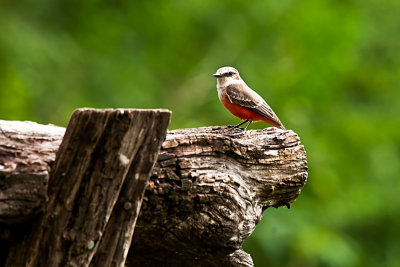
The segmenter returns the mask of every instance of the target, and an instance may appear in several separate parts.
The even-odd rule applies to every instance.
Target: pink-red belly
[[[230,113],[239,118],[242,120],[257,121],[259,121],[263,119],[263,116],[260,115],[248,109],[236,104],[232,103],[228,101],[221,101],[224,106]]]
[[[230,113],[239,118],[242,120],[247,120],[255,122],[256,121],[263,121],[273,126],[280,127],[277,123],[263,116],[248,109],[237,104],[232,103],[227,99],[222,99],[221,101],[224,106]]]

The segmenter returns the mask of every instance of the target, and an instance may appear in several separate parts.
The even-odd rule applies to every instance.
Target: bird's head
[[[234,68],[232,67],[222,67],[217,70],[217,71],[213,76],[217,78],[220,81],[229,81],[240,80],[239,72]]]

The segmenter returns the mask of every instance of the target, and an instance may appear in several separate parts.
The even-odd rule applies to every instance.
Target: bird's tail
[[[286,129],[277,117],[273,120],[269,119],[270,118],[263,117],[262,120],[267,123],[275,127],[279,128],[283,130],[287,130]]]

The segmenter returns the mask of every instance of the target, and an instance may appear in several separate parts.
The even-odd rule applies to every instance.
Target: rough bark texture
[[[170,131],[163,145],[153,174],[147,187],[128,260],[128,266],[178,266],[185,262],[187,266],[253,266],[251,258],[241,247],[244,239],[248,237],[262,217],[265,208],[288,205],[296,199],[307,178],[306,153],[297,135],[292,131],[285,131],[273,128],[256,131],[245,131],[224,127],[208,127],[205,128]]]
[[[3,121],[0,120],[0,223],[18,223],[28,220],[41,209],[46,199],[46,194],[48,178],[51,164],[55,159],[55,154],[59,147],[66,128],[49,125],[41,125],[33,122]]]
[[[242,242],[254,229],[255,225],[262,217],[262,211],[271,206],[278,207],[293,202],[299,194],[306,181],[307,175],[306,155],[298,137],[294,132],[270,128],[262,130],[243,132],[239,130],[226,127],[208,127],[204,128],[176,130],[168,133],[147,186],[128,257],[126,266],[252,266],[251,257],[241,249]],[[122,211],[131,210],[131,201],[120,197],[116,209]],[[6,218],[4,223],[12,223],[7,218],[7,210],[1,210],[0,218]],[[5,162],[0,162],[0,165],[11,164],[17,160],[7,156]],[[123,188],[120,195],[130,196],[129,190]],[[42,161],[43,168],[48,168],[52,161]],[[105,252],[100,246],[95,259]],[[27,193],[31,190],[21,181],[20,187],[24,187]],[[48,149],[46,157],[54,157],[54,153]],[[18,215],[14,213],[13,222],[18,221]],[[12,236],[16,234],[12,232],[1,236]],[[132,175],[129,170],[126,180]],[[26,180],[32,179],[28,174]],[[1,178],[8,175],[3,173]],[[126,253],[127,247],[122,251]],[[21,213],[21,218],[26,217]],[[117,219],[116,224],[121,220]]]
[[[169,123],[170,112],[147,112],[148,117],[141,122],[147,125],[139,125],[141,130],[138,137],[134,141],[137,150],[134,157],[116,205],[104,233],[97,252],[89,265],[94,267],[101,266],[124,266],[125,261],[129,250],[136,223],[141,206],[145,188],[149,180],[150,174],[157,159],[162,141],[164,141]]]
[[[6,266],[88,266],[99,247],[99,244],[110,245],[111,239],[102,239],[106,227],[133,159],[137,161],[131,171],[132,175],[126,184],[140,187],[135,189],[137,194],[129,197],[131,205],[135,210],[128,212],[129,216],[122,216],[122,222],[131,224],[130,228],[121,229],[119,224],[114,223],[107,228],[110,232],[124,235],[114,247],[129,246],[138,212],[140,208],[143,192],[160,146],[165,136],[170,114],[170,111],[120,110],[96,110],[82,109],[74,112],[65,134],[63,141],[57,153],[57,158],[51,170],[48,191],[49,200],[46,204],[43,216],[36,222],[32,232],[20,245],[11,248],[7,261]],[[117,257],[116,265],[123,266],[127,252]],[[110,266],[115,254],[110,252],[105,259]],[[139,151],[144,154],[135,158]],[[158,132],[157,127],[163,127]]]
[[[54,163],[55,157],[65,131],[65,128],[58,127],[50,125],[42,125],[32,122],[8,121],[0,120],[0,266],[4,266],[11,245],[18,245],[22,238],[30,231],[33,217],[42,209],[47,197],[47,188],[50,166]]]

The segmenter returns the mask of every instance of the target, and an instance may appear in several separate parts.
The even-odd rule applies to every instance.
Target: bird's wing
[[[226,91],[228,97],[231,103],[237,104],[246,108],[274,122],[279,126],[284,128],[282,124],[277,116],[264,99],[251,89],[245,84],[239,83],[227,86]]]

